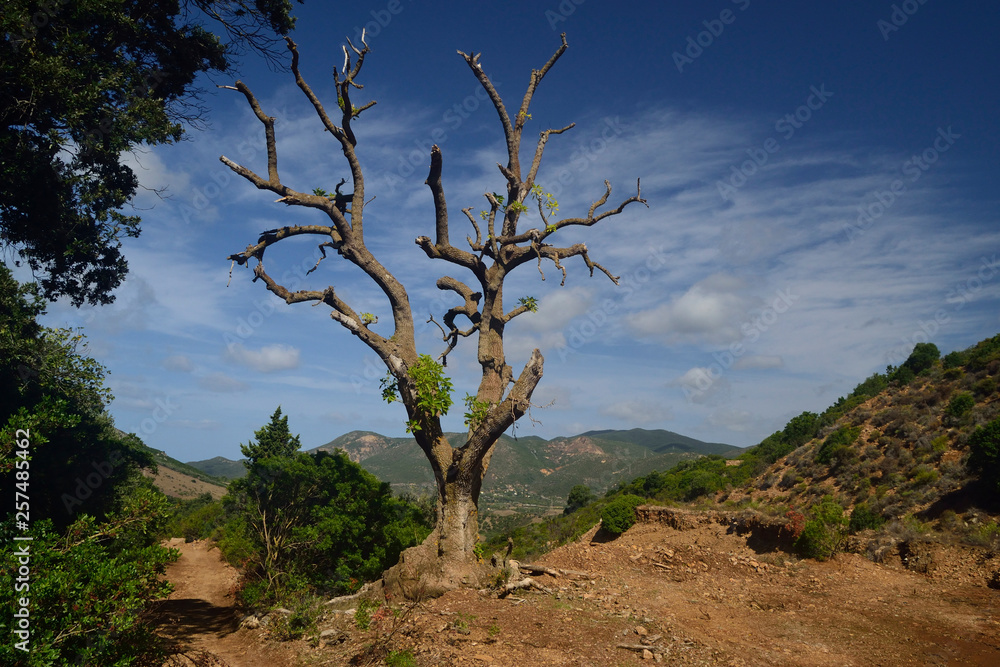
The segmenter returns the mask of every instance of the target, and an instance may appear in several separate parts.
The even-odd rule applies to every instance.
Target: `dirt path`
[[[539,559],[543,565],[591,574],[586,577],[537,577],[552,593],[529,592],[502,599],[462,589],[415,606],[396,604],[398,615],[386,614],[361,631],[353,613],[328,613],[319,621],[320,641],[263,642],[261,632],[239,629],[229,592],[236,575],[206,543],[171,543],[184,554],[166,573],[177,589],[163,605],[161,634],[176,640],[180,648],[165,667],[292,667],[296,665],[373,665],[402,664],[430,667],[462,665],[473,667],[554,665],[600,667],[658,662],[675,665],[723,665],[727,667],[813,667],[925,665],[1000,665],[1000,592],[986,586],[1000,564],[1000,555],[983,549],[929,544],[918,558],[927,572],[914,572],[896,557],[879,566],[858,555],[840,554],[828,563],[800,560],[781,553],[759,553],[721,524],[703,524],[681,530],[658,524],[639,524],[613,542],[591,543],[590,534]]]
[[[203,541],[186,543],[180,538],[175,538],[167,545],[182,552],[179,560],[167,568],[166,575],[176,588],[159,610],[159,633],[176,644],[175,652],[164,667],[291,667],[296,664],[292,652],[279,645],[262,643],[254,633],[239,628],[238,619],[231,592],[237,580],[237,572],[222,560],[218,549]]]

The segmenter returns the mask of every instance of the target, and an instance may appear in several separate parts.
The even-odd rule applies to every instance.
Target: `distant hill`
[[[621,480],[672,467],[682,460],[709,454],[735,456],[743,450],[734,446],[718,443],[707,443],[668,431],[633,429],[625,431],[604,430],[546,440],[536,436],[514,438],[504,434],[497,444],[485,482],[481,502],[485,507],[506,508],[561,505],[574,485],[586,484],[599,492]],[[366,431],[353,431],[310,451],[344,450],[349,457],[383,480],[396,486],[414,491],[434,489],[433,475],[424,455],[411,438],[392,438]],[[464,438],[464,434],[452,433],[445,436],[457,447]]]
[[[193,498],[207,492],[217,499],[225,494],[227,480],[209,474],[195,466],[181,462],[168,456],[165,452],[146,447],[151,454],[159,469],[155,474],[150,470],[143,470],[143,474],[152,479],[155,486],[168,496],[185,499]]]
[[[484,509],[532,509],[561,506],[572,487],[578,484],[586,484],[596,491],[602,491],[614,484],[654,470],[664,471],[684,460],[711,454],[734,457],[744,450],[731,445],[705,442],[665,430],[601,430],[547,440],[537,436],[513,437],[503,435],[497,444],[485,482],[481,503]],[[308,452],[344,450],[350,458],[384,481],[390,482],[397,490],[424,493],[434,488],[433,474],[422,452],[411,437],[392,438],[370,431],[352,431]],[[183,464],[218,481],[239,478],[246,472],[242,462],[217,457]],[[463,443],[464,433],[445,434],[455,447]]]
[[[188,465],[197,469],[213,477],[229,481],[243,477],[246,473],[246,468],[242,461],[234,461],[224,457],[218,456],[211,459],[205,460],[188,462]]]

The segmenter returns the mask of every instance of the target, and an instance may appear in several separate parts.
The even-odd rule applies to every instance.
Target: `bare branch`
[[[258,101],[250,89],[241,81],[237,81],[235,87],[223,86],[218,87],[240,92],[245,96],[255,115],[265,127],[265,139],[268,158],[268,167],[269,183],[275,187],[280,185],[280,180],[278,175],[274,125],[275,118],[265,115]],[[227,163],[231,168],[233,164]]]
[[[567,226],[592,226],[606,218],[620,214],[627,205],[634,203],[641,203],[649,208],[647,201],[641,197],[640,181],[637,179],[637,194],[621,202],[617,208],[601,212],[595,216],[596,210],[607,202],[611,192],[611,186],[609,181],[605,180],[606,191],[600,198],[591,205],[586,218],[566,218],[553,223],[549,223],[541,233],[541,237],[544,238]],[[512,244],[524,243],[531,240],[538,234],[538,230],[529,230],[521,234],[503,237],[498,240],[505,247]]]
[[[576,126],[574,122],[560,129],[551,129],[541,132],[532,164],[527,178],[525,184],[529,190],[534,184],[537,173],[540,165],[543,152],[546,144],[550,135],[563,133]]]
[[[509,166],[513,171],[517,162],[518,145],[513,126],[499,94],[491,81],[484,71],[479,61],[481,54],[467,54],[459,50],[458,54],[464,58],[475,76],[486,91],[498,114],[504,130],[508,152],[511,162]]]
[[[482,297],[482,292],[475,292],[469,287],[460,281],[449,276],[445,276],[438,279],[436,284],[439,289],[453,291],[463,298],[463,305],[454,307],[448,310],[443,319],[447,329],[442,328],[443,338],[448,344],[448,348],[438,357],[446,361],[447,354],[457,345],[458,337],[467,337],[473,334],[478,328],[481,318],[479,311],[479,303]],[[454,322],[459,315],[464,315],[469,319],[473,326],[466,330],[459,329]]]

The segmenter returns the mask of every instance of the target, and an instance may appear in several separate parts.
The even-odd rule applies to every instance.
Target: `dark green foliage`
[[[268,30],[284,34],[292,27],[287,0],[262,0],[250,5],[212,1],[139,3],[122,0],[81,0],[41,3],[36,0],[5,0],[0,19],[0,85],[4,93],[0,99],[0,244],[17,248],[38,276],[46,297],[68,296],[74,304],[110,302],[128,267],[120,251],[122,238],[138,236],[140,219],[119,210],[135,196],[139,180],[119,157],[138,146],[173,143],[182,137],[182,122],[196,119],[202,111],[191,93],[198,73],[229,70],[231,56],[241,48],[268,49]],[[206,16],[222,22],[235,50],[199,25]]]
[[[0,603],[6,612],[0,616],[0,631],[5,639],[0,645],[0,664],[16,667],[39,667],[51,665],[109,665],[158,664],[156,639],[148,616],[154,601],[167,595],[171,587],[161,576],[177,552],[161,547],[156,537],[164,519],[167,499],[137,479],[128,490],[119,487],[120,495],[115,509],[101,523],[90,516],[81,516],[64,532],[56,531],[50,521],[35,521],[31,529],[32,543],[7,541],[0,549]],[[30,653],[16,650],[12,624],[17,599],[29,597],[30,629]],[[16,592],[17,553],[23,545],[29,545],[31,576],[29,591]],[[15,532],[11,520],[1,524],[5,535]]]
[[[971,371],[978,371],[986,369],[992,366],[994,374],[996,370],[995,362],[1000,361],[1000,334],[992,338],[982,341],[970,349],[966,351],[967,357],[966,367]]]
[[[618,535],[624,532],[636,522],[635,508],[645,502],[643,498],[629,494],[616,497],[605,506],[601,515],[602,521],[602,528],[610,533]]]
[[[579,509],[596,500],[597,496],[592,492],[589,486],[581,484],[573,487],[570,492],[567,498],[567,502],[563,513],[567,515]]]
[[[825,560],[829,558],[841,547],[845,534],[845,527],[847,522],[843,515],[843,508],[834,501],[833,497],[828,495],[823,497],[821,501],[812,507],[810,511],[811,518],[807,521],[801,533],[794,543],[795,547],[803,557]]]
[[[224,502],[232,519],[226,526],[221,548],[229,559],[243,565],[250,580],[264,582],[263,589],[250,587],[250,591],[270,599],[307,587],[326,593],[341,593],[355,590],[362,582],[374,578],[397,561],[402,550],[420,542],[431,530],[419,508],[393,496],[390,488],[339,451],[332,455],[322,451],[312,455],[300,453],[261,459],[251,465],[246,477],[232,482]]]
[[[877,529],[884,524],[884,519],[876,512],[871,509],[867,503],[862,502],[856,505],[851,513],[848,528],[852,534],[865,530],[872,529]]]
[[[968,354],[961,351],[952,351],[943,357],[942,363],[945,370],[964,366],[968,358]]]
[[[817,414],[810,412],[804,412],[788,421],[782,432],[783,442],[788,446],[794,449],[814,438],[819,428],[819,418]]]
[[[976,429],[969,437],[968,444],[970,451],[968,462],[969,470],[988,483],[1000,489],[1000,417]]]
[[[816,463],[829,464],[834,462],[843,463],[850,459],[853,452],[851,445],[856,441],[860,434],[860,427],[841,427],[829,435],[818,449],[815,457]]]
[[[137,469],[154,464],[148,449],[135,437],[116,430],[104,408],[111,395],[103,385],[104,368],[76,351],[84,337],[73,331],[46,329],[35,322],[45,309],[33,286],[20,286],[0,264],[0,473],[8,501],[0,512],[0,527],[5,535],[30,533],[33,542],[6,541],[0,549],[0,603],[6,611],[0,618],[0,632],[6,638],[0,647],[0,665],[126,665],[153,652],[153,634],[146,621],[152,602],[170,590],[159,578],[172,554],[157,543],[165,518],[166,500]],[[28,598],[32,638],[30,654],[15,649],[12,621],[16,600]],[[30,589],[15,590],[19,551],[27,545],[30,555]],[[30,498],[29,530],[15,525],[15,490]]]
[[[289,429],[287,416],[281,417],[281,407],[278,406],[269,423],[254,433],[255,440],[241,446],[241,451],[246,460],[243,464],[249,469],[259,460],[272,457],[288,457],[299,451],[301,445],[299,435],[292,436]]]
[[[893,369],[891,366],[886,369],[889,370],[889,376],[892,382],[898,386],[904,387],[906,386],[915,379],[915,374],[911,368],[903,366]]]
[[[869,398],[877,395],[889,386],[889,379],[885,374],[875,373],[854,388],[849,398],[860,397]]]
[[[936,361],[940,358],[940,352],[937,346],[932,343],[917,343],[910,355],[903,364],[902,368],[909,368],[915,376],[932,367]]]
[[[210,493],[205,493],[193,499],[175,501],[171,513],[171,517],[164,530],[164,537],[183,537],[187,541],[191,541],[210,538],[223,526],[225,517],[222,502],[214,499]]]
[[[103,383],[105,370],[96,361],[77,352],[85,337],[73,331],[40,327],[34,319],[44,312],[44,305],[32,286],[19,286],[5,266],[0,265],[0,436],[0,473],[5,479],[4,488],[13,489],[13,483],[7,484],[14,471],[16,451],[25,452],[31,483],[31,509],[34,515],[51,519],[57,532],[73,522],[77,513],[87,513],[100,519],[110,510],[117,496],[116,487],[137,473],[139,466],[153,466],[152,458],[137,437],[117,431],[103,406],[112,398]],[[15,434],[19,428],[28,431],[27,449],[15,448]],[[14,505],[7,505],[2,511],[10,512]]]
[[[971,411],[975,404],[975,400],[971,393],[965,392],[959,392],[952,397],[945,411],[945,415],[953,422],[959,421]]]

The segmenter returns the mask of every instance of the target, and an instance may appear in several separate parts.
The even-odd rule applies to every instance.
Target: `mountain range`
[[[711,454],[733,457],[742,452],[741,448],[726,444],[705,442],[666,430],[648,430],[636,428],[629,430],[601,430],[547,440],[537,436],[513,437],[504,434],[497,444],[484,485],[481,506],[495,508],[560,507],[573,485],[584,484],[599,492],[622,480],[628,480],[651,471],[669,469],[681,461]],[[423,454],[411,437],[389,437],[369,431],[352,431],[308,452],[344,450],[350,458],[398,490],[421,494],[434,489],[433,474]],[[245,472],[242,462],[216,457],[205,461],[195,461],[187,464],[216,477],[236,478]],[[460,445],[466,435],[459,433],[445,434],[454,446]]]

